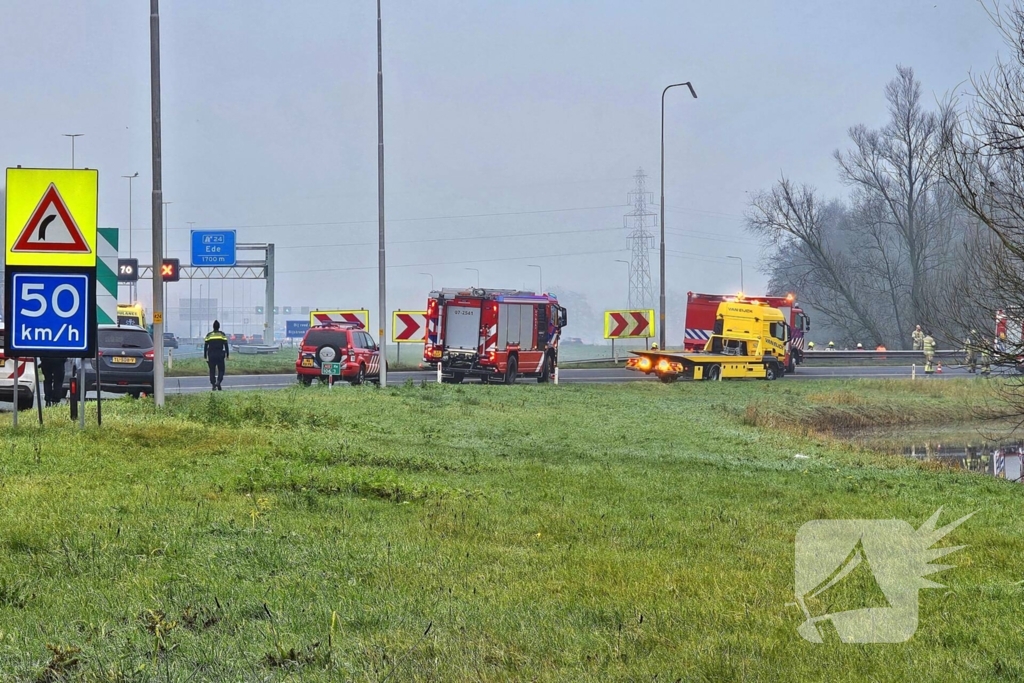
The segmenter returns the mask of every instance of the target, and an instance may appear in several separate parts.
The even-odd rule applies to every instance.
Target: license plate
[[[131,357],[115,356],[111,356],[111,362],[117,364],[135,364],[135,358]]]
[[[310,358],[306,358],[302,360],[301,365],[303,367],[313,367],[314,365],[314,360]]]

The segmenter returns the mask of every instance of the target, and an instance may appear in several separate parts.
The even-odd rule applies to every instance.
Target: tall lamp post
[[[121,177],[129,180],[129,258],[133,258],[133,241],[132,218],[133,214],[132,205],[132,180],[138,177],[138,171],[131,175],[124,175]],[[130,298],[133,303],[136,302],[137,297],[136,286],[135,282],[129,284]]]
[[[538,268],[539,288],[538,294],[543,294],[542,268],[540,265],[528,264],[528,267],[533,267]]]
[[[661,101],[661,169],[660,218],[660,308],[659,312],[660,324],[660,342],[661,348],[665,348],[666,342],[666,256],[665,233],[665,207],[664,152],[665,148],[664,141],[664,111],[665,95],[670,88],[686,86],[695,100],[697,96],[695,90],[690,82],[671,84],[663,90]]]
[[[62,136],[68,137],[71,139],[72,157],[72,169],[75,169],[75,138],[83,136],[85,134],[62,134]]]
[[[481,287],[480,286],[479,275],[480,272],[479,269],[466,267],[465,270],[475,271],[477,279],[477,288]]]
[[[740,291],[745,292],[743,273],[743,261],[741,257],[728,255],[727,254],[726,258],[731,259],[738,260],[740,265]]]

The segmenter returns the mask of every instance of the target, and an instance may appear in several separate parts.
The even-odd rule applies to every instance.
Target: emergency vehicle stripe
[[[706,330],[694,328],[685,328],[685,338],[687,339],[707,341],[709,339],[713,332],[712,330]]]
[[[488,328],[488,334],[487,339],[484,350],[487,351],[497,346],[497,338],[496,325],[493,325]]]

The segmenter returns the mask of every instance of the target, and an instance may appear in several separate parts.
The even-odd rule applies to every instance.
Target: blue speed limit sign
[[[94,347],[93,332],[95,316],[94,308],[94,275],[89,272],[14,272],[9,277],[9,317],[6,327],[6,349],[10,356],[90,356]]]

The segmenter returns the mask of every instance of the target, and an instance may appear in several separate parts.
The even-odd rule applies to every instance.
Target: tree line
[[[810,185],[783,176],[769,189],[753,194],[746,215],[747,229],[764,244],[764,266],[772,292],[794,291],[817,315],[816,321],[839,344],[910,348],[912,330],[919,324],[946,345],[959,345],[974,333],[975,343],[993,342],[996,312],[1024,307],[1024,8],[1018,1],[1010,6],[982,5],[1009,48],[1011,57],[998,61],[992,69],[969,79],[967,92],[929,106],[923,99],[921,85],[910,67],[900,66],[884,90],[889,120],[877,130],[859,124],[849,129],[849,147],[833,152],[838,175],[850,192],[843,198],[827,198]]]

